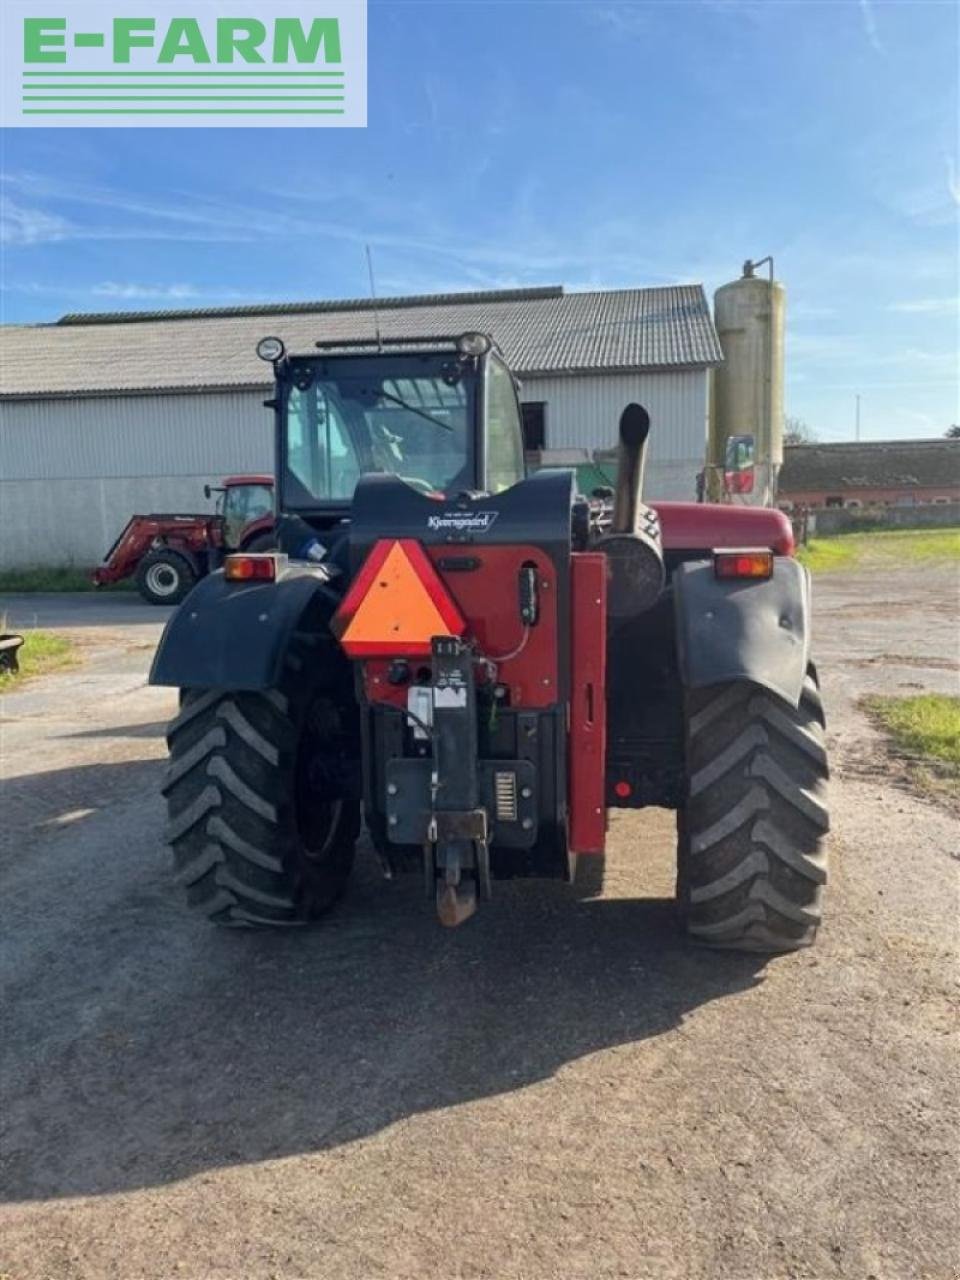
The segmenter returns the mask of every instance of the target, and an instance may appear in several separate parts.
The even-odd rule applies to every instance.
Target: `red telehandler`
[[[324,914],[345,889],[362,821],[387,873],[415,868],[444,925],[459,925],[507,877],[573,877],[577,861],[603,858],[609,810],[657,806],[677,810],[677,900],[683,927],[697,943],[756,951],[788,951],[811,944],[821,920],[828,823],[823,709],[810,652],[810,581],[783,513],[762,508],[641,501],[649,415],[635,403],[622,411],[615,494],[583,496],[568,469],[525,473],[517,384],[491,336],[474,332],[453,336],[317,343],[314,350],[288,356],[279,338],[262,339],[258,352],[274,365],[278,472],[277,552],[229,555],[167,622],[150,681],[182,690],[180,710],[168,728],[168,836],[190,904],[217,925],[289,927]]]

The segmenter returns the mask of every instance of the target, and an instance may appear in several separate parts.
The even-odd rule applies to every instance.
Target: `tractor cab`
[[[348,513],[359,478],[367,474],[393,475],[424,495],[438,498],[468,492],[501,493],[525,477],[520,411],[515,380],[491,338],[478,332],[447,338],[317,344],[317,350],[307,355],[288,355],[267,338],[259,350],[275,364],[280,510],[307,517],[342,516]]]
[[[204,485],[204,494],[208,499],[216,495],[215,509],[223,547],[228,550],[238,549],[248,540],[251,533],[265,531],[272,522],[274,507],[274,476],[266,474],[228,476],[221,486]]]

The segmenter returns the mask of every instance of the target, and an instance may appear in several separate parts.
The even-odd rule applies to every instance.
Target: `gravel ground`
[[[956,573],[910,569],[877,577],[832,574],[817,582],[817,644],[834,756],[832,878],[827,926],[816,949],[771,961],[689,949],[672,924],[672,814],[615,815],[603,892],[535,884],[496,887],[494,902],[457,933],[439,930],[415,882],[383,883],[366,854],[347,899],[323,929],[279,936],[218,933],[186,916],[160,841],[163,728],[175,696],[143,685],[162,614],[116,597],[30,601],[43,626],[76,626],[85,665],[3,698],[3,1029],[1,1273],[5,1278],[265,1277],[703,1280],[955,1279],[960,1268],[956,969],[958,935],[957,824],[946,811],[904,789],[855,699],[869,691],[956,690]]]

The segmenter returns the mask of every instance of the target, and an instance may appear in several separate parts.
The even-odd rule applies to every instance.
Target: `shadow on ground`
[[[47,628],[68,629],[154,626],[162,627],[174,611],[174,607],[150,605],[133,590],[117,590],[104,592],[21,593],[7,592],[0,594],[0,614],[6,617],[8,625],[15,628]]]
[[[764,958],[692,950],[678,936],[670,900],[589,898],[557,883],[519,882],[495,885],[494,900],[460,931],[443,931],[420,894],[418,876],[385,883],[364,850],[347,897],[324,925],[282,934],[218,931],[188,916],[155,842],[161,816],[133,795],[159,765],[137,766],[104,765],[92,783],[110,791],[109,770],[119,770],[128,793],[126,806],[93,819],[73,858],[90,857],[91,902],[63,898],[57,882],[32,894],[30,911],[46,912],[42,958],[29,949],[23,977],[6,1003],[2,1191],[11,1201],[107,1193],[167,1183],[205,1170],[333,1148],[379,1131],[409,1116],[522,1089],[587,1054],[669,1032],[694,1009],[759,983]],[[121,850],[124,821],[139,822],[140,846]]]
[[[106,727],[60,735],[63,739],[129,739],[164,738],[168,727],[168,720],[137,724]]]
[[[0,810],[4,814],[0,837],[0,865],[19,857],[25,846],[62,825],[82,824],[111,805],[137,797],[152,798],[159,793],[164,765],[158,760],[132,760],[108,764],[88,764],[62,769],[0,779]],[[101,735],[105,737],[121,736],[152,737],[150,724]],[[100,736],[97,730],[89,736]],[[166,726],[159,726],[161,734]]]

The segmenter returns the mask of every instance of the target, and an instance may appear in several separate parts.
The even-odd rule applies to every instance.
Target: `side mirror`
[[[725,493],[740,495],[753,493],[755,481],[755,439],[753,435],[730,436],[727,441],[725,452],[723,484]]]
[[[203,488],[204,495],[207,500],[211,499],[212,494],[212,490],[210,484],[205,484]]]

